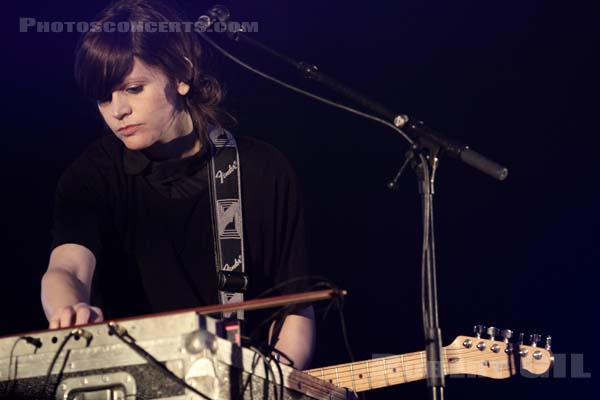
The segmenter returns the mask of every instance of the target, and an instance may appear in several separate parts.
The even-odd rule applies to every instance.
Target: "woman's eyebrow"
[[[122,88],[125,87],[130,84],[135,83],[144,83],[150,80],[149,79],[149,78],[145,76],[141,75],[137,76],[126,78],[121,85],[118,85]]]
[[[144,80],[144,81],[149,79],[151,78],[145,75],[139,75],[137,76],[132,76],[125,79],[125,82],[138,81]]]

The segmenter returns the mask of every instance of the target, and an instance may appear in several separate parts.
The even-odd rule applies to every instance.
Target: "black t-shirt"
[[[159,162],[150,161],[142,152],[129,150],[114,135],[107,135],[94,142],[61,176],[56,191],[52,249],[66,243],[80,244],[91,250],[97,261],[93,284],[92,303],[103,308],[106,318],[116,318],[218,303],[212,226],[208,186],[208,164],[210,152],[203,150],[190,157]],[[249,287],[244,299],[250,299],[274,285],[295,277],[307,275],[303,214],[295,176],[286,158],[270,145],[248,137],[237,137],[240,155],[246,272],[249,276]],[[301,290],[304,285],[297,283],[280,292],[290,293]]]

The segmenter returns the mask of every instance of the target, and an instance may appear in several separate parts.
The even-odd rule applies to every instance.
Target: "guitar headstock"
[[[550,350],[551,339],[548,335],[545,347],[538,347],[540,335],[531,335],[532,343],[528,345],[523,345],[523,334],[521,334],[518,343],[511,343],[512,330],[502,330],[503,339],[499,340],[495,338],[499,332],[495,327],[488,328],[487,332],[490,338],[486,339],[481,337],[482,329],[476,327],[477,337],[461,336],[457,337],[451,344],[445,347],[445,363],[447,367],[446,374],[466,374],[484,376],[489,378],[500,379],[508,378],[520,371],[524,370],[533,375],[543,375],[553,366],[554,358]]]

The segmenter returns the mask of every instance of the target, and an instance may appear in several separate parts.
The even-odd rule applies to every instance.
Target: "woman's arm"
[[[314,317],[314,308],[310,306],[297,313],[288,315],[284,321],[277,343],[275,344],[275,348],[280,351],[292,360],[294,368],[301,370],[308,368],[313,355],[315,344],[316,333]],[[271,337],[273,326],[272,324],[269,336],[269,342],[271,342]],[[281,359],[285,364],[284,358]]]
[[[68,243],[56,247],[51,253],[48,270],[43,276],[41,284],[41,294],[42,304],[51,329],[62,328],[94,322],[100,322],[103,318],[102,311],[98,308],[89,305],[92,280],[96,262],[95,257],[91,251],[84,246]]]

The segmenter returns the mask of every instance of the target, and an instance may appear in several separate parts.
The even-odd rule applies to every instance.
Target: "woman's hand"
[[[69,327],[91,323],[101,322],[104,320],[103,313],[101,309],[83,302],[82,302],[69,306],[63,307],[50,318],[49,325],[49,329],[67,328]]]

